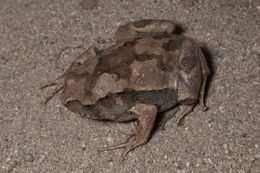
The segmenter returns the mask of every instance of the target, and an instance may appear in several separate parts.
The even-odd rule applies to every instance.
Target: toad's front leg
[[[45,104],[53,97],[54,97],[56,93],[60,91],[64,86],[65,76],[67,73],[71,72],[76,69],[82,64],[87,61],[96,57],[98,50],[98,49],[94,47],[90,47],[88,50],[83,53],[74,61],[66,72],[62,75],[56,79],[51,81],[49,81],[45,83],[41,86],[41,90],[42,89],[46,87],[53,86],[53,85],[55,86],[53,90],[51,92],[45,99]]]
[[[125,152],[124,150],[122,157],[122,160],[124,160],[127,154],[132,150],[137,147],[147,143],[149,137],[155,122],[157,112],[157,108],[155,105],[138,103],[127,112],[132,113],[138,115],[138,124],[136,128],[136,135],[126,142],[125,143],[109,147],[100,149],[99,151],[113,150],[116,149],[121,148],[125,148]]]

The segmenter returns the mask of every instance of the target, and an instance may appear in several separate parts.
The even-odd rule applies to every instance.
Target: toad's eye
[[[129,110],[128,113],[131,114],[135,114],[135,112],[131,110]]]

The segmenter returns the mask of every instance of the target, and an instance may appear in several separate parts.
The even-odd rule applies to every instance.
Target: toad
[[[204,96],[205,87],[209,70],[204,56],[201,50],[195,42],[182,36],[173,34],[176,26],[172,21],[166,20],[140,20],[120,26],[115,35],[117,43],[104,50],[99,50],[95,47],[91,47],[77,58],[63,75],[53,81],[45,83],[42,88],[54,85],[55,86],[46,101],[50,100],[59,90],[63,89],[61,99],[63,104],[70,110],[82,116],[98,120],[108,120],[120,122],[137,121],[136,132],[135,136],[131,137],[128,141],[118,145],[100,149],[102,151],[120,148],[125,148],[121,159],[124,159],[128,152],[141,145],[146,144],[154,125],[158,113],[175,109],[180,105],[185,105],[187,108],[176,118],[178,125],[186,115],[190,113],[198,102],[205,111]],[[162,124],[165,124],[167,117]]]

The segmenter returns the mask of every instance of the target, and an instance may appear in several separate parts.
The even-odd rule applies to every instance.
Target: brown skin
[[[199,100],[201,106],[206,110],[203,99],[207,77],[209,70],[203,54],[201,50],[196,43],[181,36],[171,34],[176,26],[171,21],[165,20],[140,20],[119,27],[115,35],[118,43],[100,52],[96,48],[91,47],[73,62],[71,66],[62,76],[55,80],[44,84],[42,88],[53,85],[56,85],[50,96],[46,98],[46,102],[54,96],[59,90],[63,89],[62,102],[68,109],[81,115],[93,119],[119,121],[120,122],[137,120],[136,135],[125,143],[115,146],[101,149],[101,151],[119,148],[125,148],[122,159],[124,159],[128,152],[137,147],[146,143],[148,139],[158,112],[164,112],[174,108],[179,104],[187,106],[187,109],[180,114],[177,118],[178,125],[184,117],[191,112]],[[169,119],[168,116],[163,124]]]

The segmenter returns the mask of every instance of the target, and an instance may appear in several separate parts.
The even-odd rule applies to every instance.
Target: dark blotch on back
[[[152,20],[143,20],[139,21],[133,24],[134,26],[138,28],[142,28],[151,23]]]
[[[167,51],[172,51],[170,50],[174,51],[173,50],[181,48],[183,41],[182,39],[177,39],[175,40],[171,40],[166,43],[164,43],[162,47]]]
[[[180,66],[180,70],[186,72],[184,73],[189,74],[195,66],[196,64],[196,58],[194,56],[190,56],[188,57],[184,57],[181,62]]]
[[[101,74],[105,72],[110,73],[114,73],[118,75],[120,79],[129,79],[130,76],[132,72],[130,67],[129,65],[134,61],[136,54],[133,48],[136,43],[136,41],[127,41],[123,46],[113,50],[111,53],[104,56],[101,56],[100,61],[95,70]]]
[[[144,54],[138,55],[134,58],[138,61],[142,61],[140,62],[144,61],[149,60],[153,58],[152,56],[147,54],[148,53],[142,53]]]
[[[155,59],[157,62],[157,66],[160,70],[164,71],[165,69],[165,65],[162,63],[163,55],[158,55],[152,54],[144,53],[140,55],[136,55],[135,59],[138,61],[142,62],[148,60]]]
[[[152,34],[152,38],[157,39],[155,40],[160,40],[164,38],[170,38],[171,36],[172,35],[164,32],[162,32],[160,33]]]
[[[196,65],[197,64],[196,51],[196,47],[192,45],[188,45],[190,46],[184,46],[186,47],[184,52],[183,53],[183,58],[180,64],[180,70],[184,71],[187,74],[189,74]]]
[[[108,70],[107,73],[114,74],[118,75],[118,79],[116,80],[121,79],[129,79],[130,75],[131,75],[132,71],[129,65],[125,63],[121,64],[123,65],[115,66],[115,67]]]

